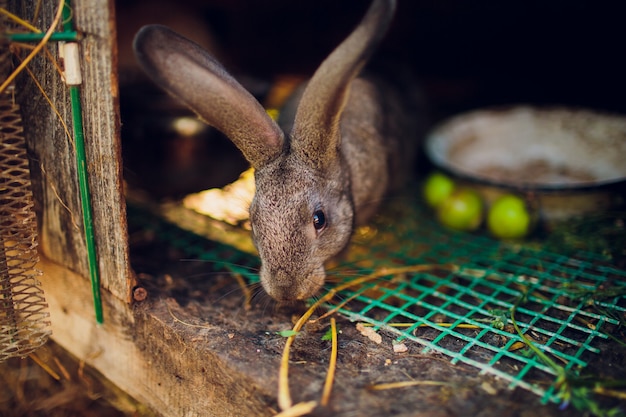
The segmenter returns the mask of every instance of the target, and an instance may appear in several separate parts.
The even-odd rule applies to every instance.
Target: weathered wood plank
[[[246,368],[251,368],[252,357],[238,369],[229,359],[229,351],[220,347],[229,342],[234,345],[239,341],[229,339],[228,331],[218,326],[208,326],[203,331],[177,323],[170,314],[166,300],[156,299],[141,307],[132,308],[127,304],[108,293],[103,294],[105,317],[103,325],[97,325],[93,319],[88,283],[75,273],[42,257],[40,267],[47,276],[43,286],[49,303],[55,341],[79,358],[100,371],[110,381],[160,415],[167,416],[272,416],[268,399],[275,384],[263,387],[246,375]],[[271,361],[265,361],[265,366],[276,366],[278,355]]]
[[[89,181],[91,192],[95,236],[102,287],[109,290],[118,298],[128,300],[133,281],[129,264],[124,200],[122,190],[122,173],[114,21],[112,0],[75,0],[72,11],[78,30],[82,35],[80,50],[83,83],[80,87]],[[42,252],[48,257],[85,277],[89,276],[81,208],[78,189],[74,141],[68,135],[60,119],[72,130],[70,102],[68,91],[55,65],[45,54],[41,54],[28,66],[60,114],[55,113],[35,83],[27,73],[23,73],[18,80],[18,100],[22,108],[25,125],[25,133],[32,158],[33,191],[36,199]],[[40,15],[33,25],[45,30],[52,21],[58,2],[43,2]],[[36,2],[11,0],[8,9],[28,20],[32,19]],[[58,59],[58,45],[51,43],[46,47],[54,59]]]

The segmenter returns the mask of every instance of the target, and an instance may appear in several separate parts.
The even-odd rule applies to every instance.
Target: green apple
[[[434,208],[438,207],[443,201],[451,195],[455,187],[454,182],[446,175],[440,172],[434,172],[427,177],[424,183],[423,192],[426,203],[431,207]]]
[[[498,198],[492,205],[489,211],[487,219],[487,226],[491,233],[496,237],[504,239],[516,239],[521,238],[527,235],[530,229],[531,221],[531,217],[523,199],[515,195],[507,194]]]
[[[483,201],[476,191],[466,188],[459,188],[449,195],[440,205],[437,209],[437,217],[440,223],[453,229],[465,231],[472,231],[477,229],[481,224],[483,217]]]

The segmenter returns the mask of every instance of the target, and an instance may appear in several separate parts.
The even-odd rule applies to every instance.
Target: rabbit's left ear
[[[357,27],[326,59],[319,67],[306,87],[296,112],[292,134],[292,149],[300,154],[316,168],[322,168],[337,159],[340,142],[339,122],[349,94],[351,82],[359,73],[384,35],[392,19],[395,9],[396,0],[374,0],[363,19]]]
[[[199,115],[205,122],[221,131],[239,148],[253,167],[258,168],[264,165],[282,152],[284,136],[282,131],[253,96],[246,90],[209,54],[196,44],[163,26],[151,25],[142,28],[135,37],[134,46],[136,56],[142,67],[155,82]]]

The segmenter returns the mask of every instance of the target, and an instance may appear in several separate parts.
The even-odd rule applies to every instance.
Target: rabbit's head
[[[255,172],[257,191],[250,207],[250,216],[253,238],[262,261],[260,280],[266,291],[275,299],[284,301],[308,298],[319,290],[325,279],[324,262],[339,252],[347,243],[353,230],[354,208],[352,203],[348,181],[339,165],[321,168],[312,166],[297,153],[288,152]]]
[[[323,284],[325,279],[324,262],[344,249],[350,239],[356,215],[351,187],[351,179],[345,156],[341,151],[341,135],[339,124],[353,80],[358,74],[384,33],[395,8],[395,0],[375,0],[363,20],[355,30],[319,67],[305,89],[296,111],[292,131],[287,136],[266,113],[260,104],[210,55],[192,42],[162,26],[145,26],[136,36],[134,46],[136,55],[141,65],[154,81],[193,110],[206,122],[225,133],[241,151],[255,169],[256,194],[249,209],[253,238],[262,262],[260,274],[261,283],[269,295],[280,301],[303,300],[315,294]]]

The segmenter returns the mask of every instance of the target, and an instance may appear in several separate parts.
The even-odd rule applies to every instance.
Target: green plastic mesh
[[[527,338],[563,368],[570,370],[580,370],[600,352],[597,342],[606,338],[624,319],[626,308],[626,271],[610,266],[602,256],[586,252],[565,255],[519,245],[505,244],[484,236],[448,231],[432,221],[430,213],[410,200],[397,202],[370,227],[358,229],[346,259],[329,271],[329,276],[345,280],[370,274],[383,268],[409,268],[408,272],[387,276],[343,291],[337,299],[349,300],[339,311],[353,320],[370,323],[374,328],[396,333],[398,342],[412,341],[423,346],[423,352],[436,351],[448,356],[453,363],[464,363],[508,381],[510,388],[521,387],[540,395],[544,401],[557,400],[555,385],[556,372],[528,349],[512,326],[511,311],[516,306],[514,319]],[[156,233],[190,256],[209,261],[255,281],[259,279],[247,266],[258,266],[256,258],[228,247],[208,242],[201,237],[161,223]],[[425,271],[410,272],[410,266],[433,264]]]

